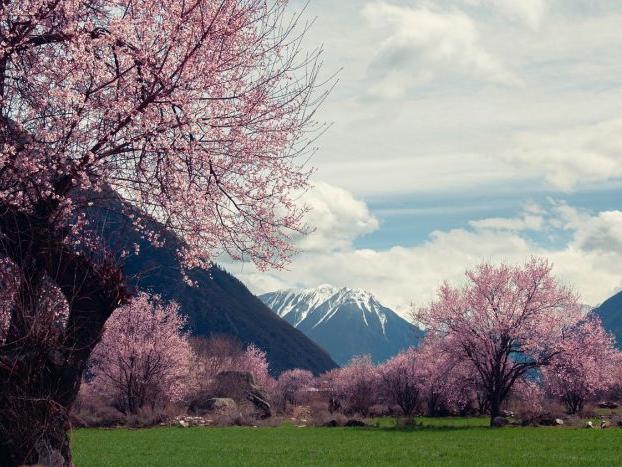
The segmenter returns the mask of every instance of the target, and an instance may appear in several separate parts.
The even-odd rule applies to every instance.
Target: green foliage
[[[622,431],[618,429],[598,430],[563,428],[517,428],[491,429],[486,427],[487,419],[476,418],[448,419],[418,419],[416,428],[399,429],[388,419],[378,420],[378,426],[373,428],[297,428],[293,425],[276,428],[258,428],[240,427],[217,429],[196,429],[166,428],[147,430],[78,430],[72,434],[76,466],[183,466],[220,465],[230,466],[251,465],[267,466],[280,465],[456,465],[522,466],[527,465],[617,465],[622,454],[622,446],[619,442]]]

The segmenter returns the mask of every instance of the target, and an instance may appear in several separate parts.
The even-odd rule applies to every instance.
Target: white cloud
[[[525,24],[533,29],[539,28],[550,4],[547,0],[465,0],[465,3],[472,5],[479,5],[488,7],[494,9],[500,14],[511,20],[515,20]]]
[[[470,221],[469,225],[477,230],[493,230],[522,231],[526,231],[530,230],[535,231],[539,231],[543,229],[545,221],[545,218],[537,212],[534,212],[533,207],[527,207],[520,217],[510,218],[492,218]]]
[[[512,86],[521,85],[521,80],[494,57],[482,46],[476,24],[467,16],[458,10],[447,12],[435,11],[425,7],[409,7],[383,2],[367,3],[362,11],[362,15],[372,27],[386,31],[387,37],[381,44],[376,58],[372,65],[372,70],[378,70],[384,74],[384,85],[380,84],[380,93],[386,95],[388,85],[394,86],[393,95],[400,95],[413,85],[410,81],[419,82],[422,66],[426,72],[448,70],[458,71],[495,83]],[[410,73],[411,80],[406,79]]]
[[[538,33],[512,26],[498,7],[490,7],[492,0],[481,0],[481,6],[467,6],[464,0],[387,0],[384,4],[394,8],[396,15],[380,14],[370,18],[360,13],[366,7],[380,5],[370,0],[313,0],[309,5],[309,16],[317,17],[308,46],[325,43],[326,75],[342,68],[339,84],[321,109],[320,118],[335,124],[320,140],[320,148],[314,161],[322,179],[347,188],[360,196],[383,196],[387,194],[427,191],[435,195],[446,190],[474,190],[484,185],[487,194],[493,197],[513,187],[518,195],[528,199],[531,192],[543,189],[540,164],[516,165],[501,157],[512,145],[516,134],[546,135],[557,130],[620,117],[619,103],[622,98],[622,66],[617,48],[622,40],[622,2],[604,1],[550,1]],[[471,66],[456,58],[464,49],[459,41],[451,41],[453,54],[448,60],[431,53],[444,42],[441,37],[425,42],[432,33],[430,25],[407,27],[408,12],[429,11],[432,17],[463,17],[473,28],[476,48],[491,57],[502,69],[520,77],[524,87],[486,85],[487,78]],[[392,39],[408,35],[411,30],[424,36],[415,46],[412,41],[390,48]],[[526,8],[524,0],[507,0],[504,7]],[[451,27],[444,27],[448,35],[454,37]],[[381,170],[377,169],[379,159],[384,164]],[[302,5],[306,0],[293,0]],[[370,27],[372,19],[378,27]]]
[[[235,265],[231,269],[257,293],[292,287],[311,287],[325,283],[366,289],[374,293],[386,304],[406,316],[412,304],[423,307],[433,299],[441,283],[446,280],[457,283],[463,280],[465,270],[483,261],[519,263],[533,255],[547,257],[554,263],[556,274],[565,282],[576,287],[585,303],[596,305],[619,290],[622,286],[622,211],[608,211],[592,215],[562,203],[553,203],[552,207],[545,209],[536,205],[526,205],[518,218],[473,220],[469,227],[432,232],[426,242],[409,247],[397,246],[383,250],[346,248],[338,251],[308,252],[297,258],[287,271],[260,274],[251,269],[236,270]],[[529,237],[528,230],[567,230],[571,238],[563,245],[555,247],[539,244]],[[327,228],[325,232],[327,243],[330,235]],[[333,198],[325,198],[328,205]],[[362,230],[355,227],[351,232]]]
[[[611,180],[622,177],[622,119],[614,119],[595,124],[569,128],[553,132],[536,132],[524,133],[516,138],[516,148],[507,154],[508,158],[544,177],[554,188],[567,191],[579,185]]]
[[[404,96],[407,90],[420,84],[424,84],[429,82],[435,77],[429,70],[425,70],[418,73],[413,73],[400,70],[391,70],[377,83],[373,84],[370,90],[371,94],[378,97],[392,99]]]
[[[622,211],[603,211],[594,216],[588,213],[566,205],[562,205],[557,208],[561,219],[564,221],[563,227],[574,232],[574,236],[572,246],[578,250],[606,255],[622,255]]]
[[[307,224],[315,229],[310,235],[297,239],[297,247],[301,250],[307,252],[316,251],[323,252],[341,250],[350,248],[354,239],[377,230],[379,226],[379,222],[370,212],[366,204],[359,200],[355,199],[351,193],[347,191],[324,182],[317,182],[312,189],[305,193],[300,202],[310,209],[306,219]]]
[[[516,167],[511,162],[487,155],[471,153],[439,154],[435,153],[416,155],[406,158],[393,158],[394,146],[401,143],[396,135],[396,139],[387,138],[378,140],[374,143],[370,143],[370,150],[376,150],[376,157],[354,161],[342,161],[338,159],[319,167],[318,175],[334,184],[338,184],[358,194],[375,196],[399,193],[437,193],[479,189],[493,184],[502,183],[511,184],[525,179],[530,174],[516,173]]]
[[[588,251],[569,245],[559,250],[540,247],[516,232],[456,229],[451,231],[433,233],[428,242],[411,248],[395,247],[385,250],[355,250],[329,254],[307,255],[300,257],[290,270],[275,275],[276,280],[268,284],[256,274],[239,275],[255,292],[260,293],[282,288],[305,286],[317,286],[323,283],[362,288],[373,292],[387,305],[406,315],[411,305],[424,306],[434,299],[439,286],[446,280],[455,283],[461,283],[465,270],[485,261],[512,263],[520,263],[532,255],[547,257],[554,263],[556,274],[565,282],[576,287],[585,303],[597,304],[622,288],[622,256],[619,251],[614,254],[597,251]]]
[[[343,67],[340,83],[322,109],[321,117],[336,124],[321,140],[315,163],[320,178],[359,195],[383,201],[390,197],[424,197],[429,203],[380,204],[389,211],[416,211],[448,202],[447,212],[428,217],[421,229],[433,230],[435,221],[451,226],[473,208],[471,198],[499,201],[511,194],[514,200],[540,199],[544,181],[557,190],[579,190],[572,197],[585,206],[592,200],[580,190],[622,179],[622,125],[619,102],[622,97],[622,65],[618,51],[622,36],[622,2],[579,0],[392,0],[388,2],[315,0],[309,4],[310,16],[318,16],[310,45],[325,43],[328,74]],[[346,222],[329,221],[304,253],[282,273],[258,274],[247,267],[230,267],[258,292],[293,286],[318,285],[325,282],[368,288],[392,306],[407,307],[410,301],[425,305],[443,279],[460,280],[464,269],[483,260],[522,261],[531,254],[547,256],[555,263],[557,274],[575,285],[587,303],[597,304],[622,286],[622,256],[617,211],[590,213],[565,205],[506,212],[510,204],[494,207],[495,217],[464,222],[464,228],[430,233],[427,241],[373,250],[357,250],[351,245],[354,234],[374,229],[372,224],[349,231]],[[609,209],[618,207],[602,191],[595,198]],[[524,82],[524,86],[481,86],[482,82],[513,84]],[[453,203],[457,193],[467,193],[469,201]],[[330,224],[345,229],[332,240]],[[536,34],[512,23],[532,28]],[[382,240],[382,230],[373,238]],[[307,0],[293,0],[302,6]],[[621,195],[612,189],[610,197]],[[324,245],[334,251],[322,252]]]

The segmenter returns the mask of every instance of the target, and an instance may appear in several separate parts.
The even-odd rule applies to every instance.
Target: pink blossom
[[[346,410],[354,413],[358,413],[364,416],[368,415],[370,407],[378,401],[379,375],[377,369],[371,360],[370,356],[360,356],[352,359],[345,367],[333,370],[325,375],[326,384],[332,394],[333,399]]]
[[[286,2],[265,0],[204,0],[188,3],[171,0],[109,0],[95,2],[27,0],[9,3],[0,13],[0,24],[5,25],[0,53],[5,64],[1,93],[3,112],[0,164],[0,202],[28,212],[45,202],[58,209],[50,214],[59,223],[72,226],[72,234],[82,243],[87,225],[82,221],[75,221],[93,201],[100,201],[110,189],[140,212],[154,217],[186,241],[182,255],[187,266],[203,265],[220,253],[253,261],[260,266],[281,266],[292,252],[289,235],[302,229],[303,210],[293,200],[307,185],[309,170],[303,167],[318,126],[311,116],[324,91],[316,89],[317,54],[305,56],[298,53],[299,40],[294,40],[296,25],[284,21]],[[137,218],[135,224],[150,238],[152,233]]]
[[[296,369],[283,372],[278,378],[276,388],[279,396],[283,404],[295,404],[300,402],[299,396],[301,391],[310,387],[313,383],[315,378],[312,373],[306,370]]]
[[[380,379],[380,390],[390,405],[398,405],[406,416],[413,416],[419,404],[420,395],[424,386],[422,362],[419,358],[419,354],[415,349],[411,348],[403,352],[389,360],[378,368]]]
[[[543,375],[547,390],[564,404],[568,412],[573,414],[581,411],[586,401],[600,392],[604,392],[613,386],[616,382],[616,365],[621,361],[621,354],[615,347],[613,336],[605,331],[597,317],[589,317],[570,330],[562,345],[562,352],[557,355],[549,366],[543,369]]]
[[[135,413],[146,405],[152,406],[180,401],[187,392],[192,369],[193,355],[187,336],[184,331],[185,321],[181,316],[177,304],[164,304],[160,298],[141,294],[129,304],[116,310],[108,321],[102,339],[93,352],[90,369],[92,375],[91,390],[105,397],[123,413]]]
[[[483,264],[466,273],[467,283],[463,288],[454,288],[447,284],[440,289],[438,300],[416,315],[427,327],[429,338],[436,340],[441,347],[458,361],[470,362],[478,379],[478,386],[484,393],[489,405],[491,419],[499,415],[501,406],[516,382],[528,372],[551,364],[565,349],[572,331],[582,319],[578,298],[571,288],[560,285],[552,274],[550,265],[546,260],[533,259],[521,266],[515,266]]]

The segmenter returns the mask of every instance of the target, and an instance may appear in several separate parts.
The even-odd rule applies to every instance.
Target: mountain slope
[[[405,320],[388,308],[383,306],[373,295],[360,289],[338,288],[327,285],[316,288],[300,290],[286,290],[261,295],[260,299],[265,303],[278,315],[283,318],[325,349],[338,364],[343,365],[356,355],[370,354],[375,362],[382,362],[403,350],[418,343],[418,338],[422,336],[422,331]]]
[[[593,313],[600,317],[604,328],[615,335],[618,347],[622,346],[622,292],[620,292],[604,302],[598,307],[593,310]]]
[[[166,246],[162,248],[155,248],[119,214],[121,210],[119,204],[107,199],[105,208],[95,207],[102,212],[96,213],[103,219],[101,232],[114,252],[137,243],[140,247],[138,255],[129,255],[124,262],[124,270],[131,285],[139,289],[158,294],[168,300],[174,300],[180,304],[182,313],[188,317],[188,323],[192,333],[201,336],[224,334],[235,336],[245,345],[253,343],[266,352],[272,373],[276,375],[287,369],[298,368],[307,369],[318,374],[336,367],[335,363],[326,352],[302,333],[277,316],[256,297],[237,279],[216,265],[208,270],[196,269],[189,272],[189,278],[196,284],[192,287],[185,281],[175,252],[182,244],[177,237],[164,233],[162,238]],[[151,227],[158,226],[153,220]]]

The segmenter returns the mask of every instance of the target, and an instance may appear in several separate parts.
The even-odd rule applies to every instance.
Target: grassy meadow
[[[417,428],[396,428],[389,419],[380,420],[377,426],[368,428],[321,428],[286,426],[275,428],[234,427],[228,428],[158,428],[146,430],[106,429],[85,429],[75,431],[72,436],[75,466],[202,466],[213,465],[232,466],[253,465],[262,466],[307,465],[320,466],[339,465],[350,466],[373,465],[440,465],[537,466],[600,465],[605,466],[622,465],[622,429],[537,428],[509,427],[501,429],[487,428],[488,419],[462,418],[457,419],[420,419]]]

